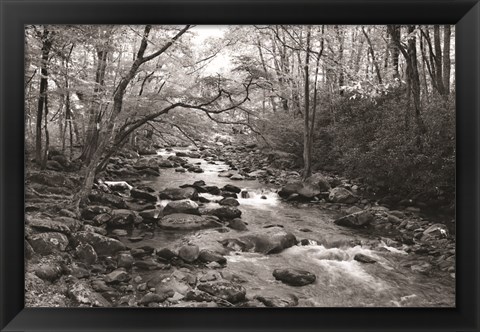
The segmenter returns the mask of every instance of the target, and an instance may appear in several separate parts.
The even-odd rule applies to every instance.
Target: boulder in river
[[[230,184],[226,184],[222,189],[223,191],[227,191],[235,193],[239,193],[241,192],[241,188],[238,187]]]
[[[262,303],[267,307],[293,307],[298,305],[298,299],[295,295],[291,294],[292,295],[288,295],[281,297],[282,296],[273,295],[275,296],[259,295],[255,296],[255,299]]]
[[[363,227],[368,225],[374,220],[374,216],[368,211],[360,211],[340,218],[334,221],[335,224],[340,226],[356,228],[357,227]]]
[[[312,273],[304,270],[289,268],[283,269],[276,269],[273,271],[273,275],[276,279],[281,281],[286,284],[293,286],[302,286],[310,284],[315,282],[316,276]]]
[[[361,253],[359,253],[354,256],[354,260],[364,263],[375,263],[376,261],[376,260],[369,256]]]
[[[148,209],[139,212],[140,217],[141,217],[145,220],[150,221],[154,221],[158,220],[159,212],[157,209]]]
[[[204,210],[203,214],[212,215],[217,217],[221,219],[222,220],[229,220],[240,217],[242,213],[238,208],[230,206],[222,206],[222,207]]]
[[[226,198],[225,198],[220,201],[219,202],[220,205],[227,206],[231,206],[235,207],[240,205],[240,203],[234,198],[228,197]]]
[[[139,302],[140,305],[147,305],[151,303],[158,303],[163,302],[167,299],[169,298],[169,294],[166,293],[160,294],[149,292],[142,297]]]
[[[308,178],[304,181],[293,181],[286,184],[278,193],[279,196],[283,198],[290,198],[290,201],[294,197],[297,199],[311,199],[314,197],[327,192],[330,188],[328,181],[319,173],[317,173]]]
[[[111,227],[125,227],[129,226],[133,224],[136,216],[134,212],[126,209],[115,209],[117,210],[112,210],[112,218],[108,221],[108,225]]]
[[[258,170],[248,173],[248,176],[251,177],[257,178],[258,177],[263,177],[267,175],[269,173],[265,170]]]
[[[157,222],[158,226],[166,229],[187,230],[200,229],[204,228],[217,227],[221,224],[218,218],[214,216],[202,216],[190,214],[179,213],[175,213],[163,217]]]
[[[158,166],[162,168],[171,168],[175,167],[175,163],[169,160],[162,160],[158,161]]]
[[[340,187],[336,187],[331,190],[328,198],[331,202],[338,203],[352,204],[358,201],[358,197],[356,196],[350,191],[344,188]]]
[[[236,218],[234,219],[229,221],[228,223],[228,227],[238,231],[243,231],[247,230],[247,227],[245,223],[240,218]]]
[[[157,197],[149,192],[135,188],[134,188],[130,190],[130,195],[134,198],[140,199],[151,202],[155,202],[157,201]]]
[[[261,232],[257,232],[249,234],[243,235],[237,238],[230,238],[219,241],[223,246],[236,251],[255,252],[266,254],[278,253],[287,248],[291,247],[297,243],[296,237],[292,234],[276,227],[272,227]]]
[[[200,251],[198,246],[196,245],[185,245],[180,248],[178,252],[178,256],[187,262],[194,262],[199,256]]]
[[[240,285],[235,284],[228,281],[221,280],[223,281],[216,281],[212,282],[200,283],[197,287],[198,289],[216,297],[227,301],[231,303],[237,303],[245,300],[246,290]]]
[[[206,186],[204,187],[206,191],[207,192],[210,194],[215,195],[220,195],[221,191],[217,186]]]
[[[121,242],[115,239],[95,233],[91,232],[82,231],[73,234],[72,236],[75,242],[80,243],[88,243],[94,248],[98,255],[110,256],[114,255],[118,252],[126,249],[125,245]]]
[[[188,187],[184,188],[168,188],[164,190],[159,193],[159,198],[161,199],[178,200],[188,199],[195,200],[193,201],[198,200],[198,193],[196,189],[191,187]]]
[[[230,177],[234,175],[235,174],[237,174],[234,171],[226,170],[222,171],[221,170],[218,174],[219,177]]]
[[[225,257],[215,252],[208,250],[204,249],[200,251],[198,258],[202,261],[207,263],[212,262],[216,262],[220,264],[226,264],[227,261]]]
[[[235,193],[230,191],[221,191],[219,195],[224,197],[225,198],[235,198],[235,199],[239,196]]]
[[[188,163],[187,159],[177,156],[172,155],[167,158],[168,160],[178,164],[183,165]]]
[[[184,151],[179,151],[174,154],[178,157],[188,157],[188,153]]]
[[[290,182],[288,183],[278,191],[278,195],[282,198],[286,199],[292,195],[298,195],[298,193],[303,187],[303,183],[300,181],[293,181],[295,182]]]
[[[133,167],[134,168],[138,170],[144,170],[150,168],[150,169],[158,171],[159,163],[158,165],[159,160],[156,160],[158,159],[154,157],[150,158],[146,158],[144,157],[137,160]]]
[[[176,258],[178,255],[174,252],[168,248],[162,248],[156,251],[156,255],[160,258],[167,261],[170,261]]]
[[[186,200],[181,200],[169,202],[165,207],[163,210],[163,214],[164,216],[172,214],[179,213],[190,214],[199,215],[198,204],[189,199],[184,199]]]

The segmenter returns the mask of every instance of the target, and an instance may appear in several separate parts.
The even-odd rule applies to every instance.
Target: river
[[[332,222],[342,213],[325,208],[322,203],[293,205],[282,201],[276,193],[277,188],[268,186],[255,180],[234,181],[226,177],[219,177],[218,172],[230,169],[224,162],[216,161],[214,165],[203,159],[187,158],[191,164],[198,163],[205,173],[177,172],[172,168],[162,169],[160,177],[142,182],[158,191],[202,180],[208,185],[222,187],[227,184],[233,184],[249,192],[250,198],[238,198],[243,221],[247,223],[249,232],[260,232],[271,227],[282,228],[292,233],[305,244],[291,247],[277,254],[267,255],[249,252],[232,252],[228,255],[226,267],[212,272],[235,275],[245,288],[250,299],[258,295],[283,299],[294,298],[299,306],[332,307],[424,307],[455,306],[455,280],[449,273],[441,271],[429,271],[428,275],[419,270],[426,257],[387,246],[385,242],[367,232],[337,226]],[[238,236],[239,232],[225,227],[184,233],[155,228],[152,236],[147,236],[141,241],[128,245],[135,248],[147,245],[157,248],[164,247],[174,247],[186,242],[197,244],[201,248],[219,248],[222,239]],[[273,269],[291,267],[310,271],[316,275],[316,282],[302,287],[293,287],[277,281],[272,275]],[[353,259],[359,252],[374,258],[377,262],[373,264],[364,264]],[[177,148],[172,151],[161,150],[157,153],[165,158],[185,148]],[[145,278],[157,272],[144,272]],[[166,205],[168,201],[158,201],[158,205]],[[207,204],[213,206],[218,206],[217,202]],[[142,231],[135,230],[135,235]]]

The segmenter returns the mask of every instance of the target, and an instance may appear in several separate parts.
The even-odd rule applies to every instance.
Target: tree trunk
[[[400,33],[401,35],[400,27],[396,25],[388,25],[387,30],[390,36],[391,44],[392,44],[391,51],[392,56],[391,57],[392,60],[393,76],[394,79],[398,79],[400,78],[399,71],[399,58],[400,50],[399,46],[400,40]]]
[[[42,52],[41,73],[39,94],[38,103],[36,123],[36,161],[39,166],[42,162],[42,121],[45,102],[46,97],[48,88],[48,61],[49,53],[51,48],[52,42],[51,38],[49,37],[50,31],[44,26],[42,37]]]
[[[375,54],[372,43],[367,33],[364,28],[363,26],[362,29],[362,30],[365,37],[369,46],[369,50],[372,60],[376,73],[379,85],[380,84],[382,84],[382,79],[380,70],[379,65],[376,59]]]
[[[257,35],[257,47],[261,61],[262,67],[266,75],[268,72],[267,68],[263,54],[261,47],[260,39],[259,39]],[[269,99],[271,104],[272,110],[275,114],[276,110],[276,106],[275,99],[273,95],[273,86],[270,92],[271,94]]]
[[[105,79],[105,75],[107,64],[107,60],[108,50],[104,48],[97,49],[97,66],[95,78],[95,85],[92,103],[89,112],[89,122],[87,132],[87,137],[80,159],[84,161],[87,165],[91,160],[92,156],[98,145],[100,125],[102,116],[101,111],[102,104],[98,99],[102,97],[102,92],[104,91]]]
[[[70,156],[70,160],[74,159],[73,158],[73,142],[72,123],[72,114],[70,106],[70,95],[68,90],[66,93],[66,126],[68,123],[69,135],[69,140]]]
[[[426,129],[421,115],[422,111],[420,96],[420,82],[418,68],[416,46],[416,38],[412,36],[408,42],[408,48],[407,50],[409,58],[407,62],[407,70],[411,85],[411,91],[413,99],[415,111],[415,118],[417,126],[417,145],[421,148],[421,136],[425,133]],[[413,33],[415,29],[415,26],[409,26],[408,31],[409,35]]]
[[[303,179],[310,177],[312,173],[311,166],[312,147],[311,145],[310,134],[311,136],[309,121],[309,105],[310,101],[309,74],[310,47],[311,29],[309,25],[307,33],[306,41],[307,45],[304,70],[305,79],[304,88],[305,88],[304,95],[305,100],[304,101],[304,149],[303,153],[304,165]]]
[[[445,94],[445,91],[443,83],[442,62],[442,53],[440,41],[440,29],[439,25],[434,25],[434,38],[435,58],[436,82],[439,94],[441,95]]]
[[[344,56],[344,38],[343,31],[337,26],[339,25],[335,25],[335,29],[339,45],[338,56],[339,72],[338,76],[339,94],[342,95],[344,94],[344,89],[341,87],[344,86],[345,77],[343,68]]]
[[[44,100],[45,102],[45,110],[44,121],[45,141],[45,145],[43,157],[41,165],[41,169],[45,169],[47,164],[49,152],[49,141],[48,120],[48,95],[46,95]]]
[[[445,94],[448,95],[450,94],[450,73],[451,69],[450,50],[451,26],[449,25],[444,25],[444,37],[443,60],[443,83]]]
[[[416,46],[416,38],[413,34],[415,30],[415,25],[408,26],[407,33],[412,36],[409,37],[406,50],[400,42],[400,35],[391,35],[393,36],[392,40],[397,48],[403,55],[406,61],[407,88],[408,95],[412,97],[415,111],[415,119],[417,126],[417,132],[416,136],[417,140],[417,144],[421,149],[421,136],[426,132],[426,128],[423,122],[422,115],[422,109],[420,97],[420,82],[418,68]],[[409,107],[407,107],[406,114],[406,124],[408,121]],[[390,25],[388,29],[392,29]]]

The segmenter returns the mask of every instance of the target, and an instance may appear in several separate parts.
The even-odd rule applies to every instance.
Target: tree
[[[451,29],[450,25],[444,25],[444,31],[443,64],[443,79],[444,79],[443,83],[445,94],[448,95],[450,94],[450,76],[451,70],[450,49]]]
[[[89,119],[86,142],[83,149],[80,159],[84,161],[87,165],[91,160],[97,148],[101,121],[103,116],[102,108],[105,105],[100,101],[103,99],[105,92],[105,77],[107,65],[107,60],[112,36],[114,28],[110,26],[99,26],[95,28],[96,30],[96,41],[95,48],[97,59],[97,64],[95,74],[95,82],[91,105],[89,111]]]
[[[45,25],[42,33],[38,32],[37,33],[42,43],[41,54],[42,54],[41,61],[41,72],[39,94],[38,101],[36,125],[36,161],[38,164],[42,164],[42,168],[45,168],[46,162],[46,158],[48,155],[48,146],[45,147],[45,153],[42,157],[42,124],[44,109],[48,110],[48,101],[47,97],[48,89],[48,68],[49,56],[52,45],[52,37],[51,33]],[[46,118],[47,114],[45,114],[45,124],[47,120]],[[47,130],[46,124],[44,129]],[[47,131],[45,135],[48,135]]]

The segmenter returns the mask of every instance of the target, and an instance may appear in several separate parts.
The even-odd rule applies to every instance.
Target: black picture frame
[[[165,0],[161,1],[105,0],[58,1],[54,0],[0,0],[1,44],[0,181],[0,234],[1,238],[0,331],[103,331],[107,330],[126,331],[158,330],[165,331],[198,331],[203,330],[248,331],[374,331],[479,331],[479,279],[480,244],[478,211],[479,199],[479,182],[480,6],[477,0],[392,0],[275,0],[235,0],[231,1],[209,0]],[[137,24],[147,23],[178,24],[186,23],[203,24],[406,24],[456,24],[457,144],[457,194],[456,198],[457,238],[457,307],[449,309],[364,308],[232,309],[100,309],[56,309],[24,308],[23,212],[24,202],[24,165],[23,66],[24,24],[43,24],[92,24],[96,23]]]

